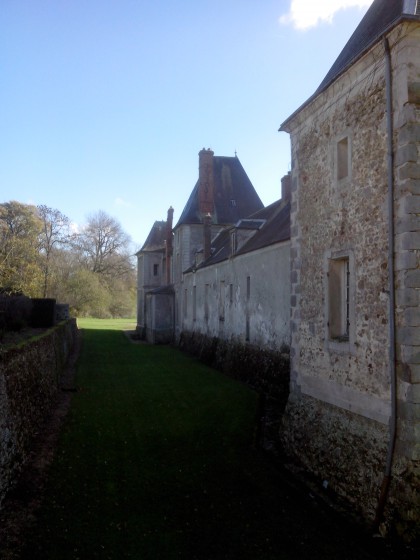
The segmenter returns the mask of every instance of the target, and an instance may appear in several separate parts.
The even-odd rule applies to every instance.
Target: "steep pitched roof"
[[[333,65],[316,91],[316,93],[320,93],[329,85],[358,58],[378,41],[388,29],[394,26],[404,17],[416,15],[416,0],[375,0],[369,9]]]
[[[166,221],[155,221],[154,225],[153,225],[145,242],[140,250],[137,254],[144,251],[156,251],[165,249],[166,231]]]
[[[240,219],[247,216],[263,207],[263,205],[259,197],[240,162],[237,157],[214,156],[213,160],[214,182],[214,206],[213,223],[222,225],[235,223]],[[175,228],[183,224],[196,224],[203,223],[199,209],[199,182],[197,181]]]
[[[281,199],[249,216],[250,221],[260,221],[260,227],[255,228],[255,234],[234,254],[239,255],[251,252],[290,239],[290,203],[285,203]],[[200,264],[199,268],[209,266],[223,261],[232,256],[231,251],[231,232],[233,228],[222,230],[222,232],[212,241],[212,254],[207,260]]]
[[[258,231],[236,254],[241,254],[260,249],[268,246],[277,243],[290,239],[290,201],[286,205],[281,199],[261,211],[253,215],[253,219],[262,218],[266,220],[265,224]]]
[[[364,54],[389,31],[399,23],[406,19],[420,20],[420,2],[417,0],[375,0],[343,49],[327,74],[313,95],[281,125],[280,130],[286,130],[286,126],[288,122],[319,94],[326,89],[344,72]]]

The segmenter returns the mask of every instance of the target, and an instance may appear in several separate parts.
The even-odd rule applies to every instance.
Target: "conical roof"
[[[253,186],[238,158],[234,157],[214,156],[213,161],[214,183],[214,206],[213,223],[222,225],[227,224],[234,224],[240,219],[246,217],[255,212],[263,208],[263,204]],[[199,206],[199,182],[198,180],[186,204],[178,222],[175,227],[185,224],[191,224],[202,223],[202,218]]]

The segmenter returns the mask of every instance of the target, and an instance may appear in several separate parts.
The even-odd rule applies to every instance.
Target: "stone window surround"
[[[336,188],[343,188],[348,186],[352,178],[352,129],[346,129],[340,134],[335,136],[332,142],[332,147],[333,155],[332,159],[333,163],[333,180]],[[345,156],[343,151],[346,151],[347,158],[344,162],[343,160]],[[338,178],[341,174],[342,178]]]
[[[324,311],[325,345],[327,351],[339,353],[346,353],[355,354],[355,273],[355,264],[354,254],[351,249],[344,249],[342,250],[326,250],[324,257]],[[349,334],[348,340],[339,341],[330,337],[329,321],[331,300],[330,302],[329,277],[330,261],[335,260],[343,260],[348,258],[349,268]]]

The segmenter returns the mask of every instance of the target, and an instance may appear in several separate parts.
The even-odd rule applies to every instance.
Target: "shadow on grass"
[[[331,559],[370,558],[363,548],[329,512],[322,509],[306,492],[288,484],[253,446],[258,399],[255,392],[209,368],[172,347],[131,344],[123,332],[84,323],[83,343],[75,382],[78,388],[60,438],[41,510],[28,540],[22,559],[64,560],[69,559],[183,559],[187,560],[313,558]]]

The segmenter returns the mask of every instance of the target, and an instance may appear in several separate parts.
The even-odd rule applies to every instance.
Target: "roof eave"
[[[407,14],[403,14],[386,27],[382,34],[371,41],[359,54],[349,61],[349,63],[332,79],[321,88],[323,89],[317,89],[312,96],[311,96],[281,124],[278,130],[280,132],[285,132],[290,133],[290,124],[298,114],[316,98],[325,91],[350,68],[354,64],[361,58],[376,44],[381,40],[395,27],[404,21],[418,21],[418,16]]]

